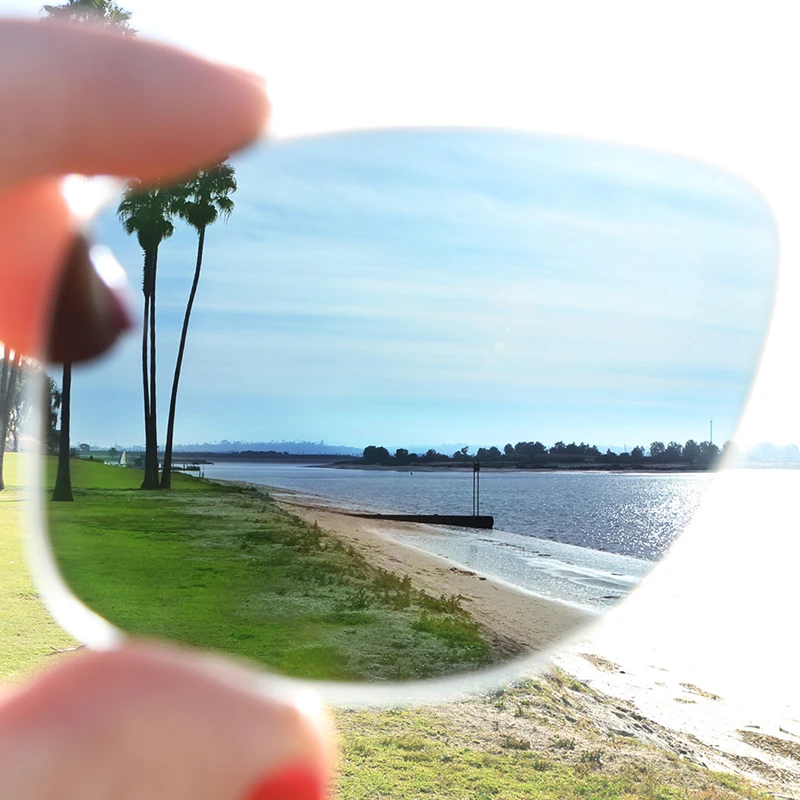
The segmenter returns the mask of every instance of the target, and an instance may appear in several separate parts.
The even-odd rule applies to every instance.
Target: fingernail
[[[319,775],[306,766],[293,766],[271,775],[256,784],[252,791],[246,796],[245,800],[324,800],[326,792],[323,783]]]
[[[97,356],[109,349],[121,334],[132,327],[134,320],[129,308],[127,281],[122,271],[109,251],[101,248],[90,248],[86,238],[78,233],[65,260],[61,282],[55,298],[46,354],[49,361],[60,363],[73,363],[87,360]]]

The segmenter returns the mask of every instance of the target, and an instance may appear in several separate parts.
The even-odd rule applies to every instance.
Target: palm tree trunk
[[[143,341],[143,363],[145,390],[148,401],[146,408],[146,429],[145,472],[141,489],[159,489],[158,472],[156,398],[156,334],[155,317],[156,295],[155,289],[156,283],[157,250],[149,254],[150,261],[147,282],[147,290],[149,298],[148,318],[144,323],[149,325],[149,363],[145,366],[147,343]]]
[[[73,501],[70,471],[70,414],[71,392],[71,364],[67,363],[63,367],[61,415],[61,424],[59,436],[58,466],[55,485],[52,497],[52,501]]]
[[[144,299],[143,324],[142,331],[142,371],[144,406],[145,446],[145,461],[148,457],[148,444],[150,440],[150,406],[148,376],[149,375],[148,364],[148,343],[149,321],[149,293],[147,287],[143,287]],[[145,261],[149,257],[145,254]],[[143,483],[141,488],[145,488]],[[145,265],[145,274],[147,269]]]
[[[170,402],[164,460],[161,481],[161,489],[171,489],[171,475],[174,426],[178,388],[189,324],[201,272],[204,245],[205,227],[199,229],[199,237],[195,272],[185,313],[174,374]]]

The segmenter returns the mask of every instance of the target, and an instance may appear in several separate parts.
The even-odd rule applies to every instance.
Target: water
[[[704,473],[670,475],[573,472],[482,471],[480,512],[495,516],[494,531],[455,528],[425,529],[412,533],[397,529],[393,536],[482,573],[498,577],[540,595],[594,610],[610,605],[632,590],[685,526],[697,506],[712,475]],[[300,493],[312,502],[356,511],[420,514],[470,514],[472,509],[472,473],[463,471],[397,471],[341,469],[293,464],[222,463],[205,466],[205,477],[249,482]]]

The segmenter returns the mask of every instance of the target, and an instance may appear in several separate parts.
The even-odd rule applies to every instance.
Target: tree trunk
[[[7,386],[9,374],[10,350],[4,345],[4,352],[2,368],[0,375],[0,436],[5,429],[6,425],[5,421],[10,410],[7,406],[6,400]],[[2,441],[0,441],[0,490],[4,490],[5,486],[4,483],[3,470],[5,450],[5,436],[2,436]]]
[[[144,407],[145,447],[145,464],[148,457],[148,447],[150,439],[150,410],[149,387],[148,350],[149,316],[149,310],[150,306],[149,297],[149,292],[147,286],[147,278],[145,278],[143,287],[144,301],[142,339],[142,372]],[[148,257],[146,253],[145,258],[145,276],[147,275],[147,265]],[[144,483],[141,488],[145,488]]]
[[[61,415],[61,424],[59,436],[59,445],[57,475],[54,490],[52,496],[52,501],[73,501],[70,471],[70,415],[71,393],[71,364],[67,363],[63,367]]]
[[[148,421],[146,428],[145,472],[141,489],[159,489],[157,439],[156,390],[156,286],[157,249],[150,256],[150,269],[147,289],[149,296],[149,394]]]
[[[8,365],[9,357],[9,350],[4,357],[2,375],[0,379],[0,388],[2,388],[2,395],[0,399],[0,407],[2,411],[0,418],[0,489],[4,489],[3,467],[9,423],[12,411],[14,395],[17,389],[17,380],[19,372],[20,353],[16,352],[10,358],[12,364]]]
[[[161,489],[171,489],[171,475],[174,426],[178,388],[190,318],[201,272],[205,231],[205,226],[199,230],[199,237],[195,272],[185,313],[174,374],[170,402],[165,450],[161,483]]]

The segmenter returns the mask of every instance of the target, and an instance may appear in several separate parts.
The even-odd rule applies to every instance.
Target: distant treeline
[[[730,441],[725,443],[722,450],[710,441],[697,442],[691,439],[684,444],[672,441],[667,444],[657,441],[651,443],[649,447],[636,446],[629,452],[616,453],[609,449],[603,454],[595,445],[558,442],[548,448],[541,442],[519,442],[515,445],[508,443],[501,449],[495,446],[479,448],[473,455],[466,446],[448,456],[431,449],[422,455],[400,448],[392,455],[386,447],[372,445],[365,448],[362,455],[363,464],[394,466],[471,463],[477,462],[489,466],[545,466],[549,464],[572,464],[643,465],[673,464],[701,468],[712,468],[721,455],[726,455],[731,445]]]

